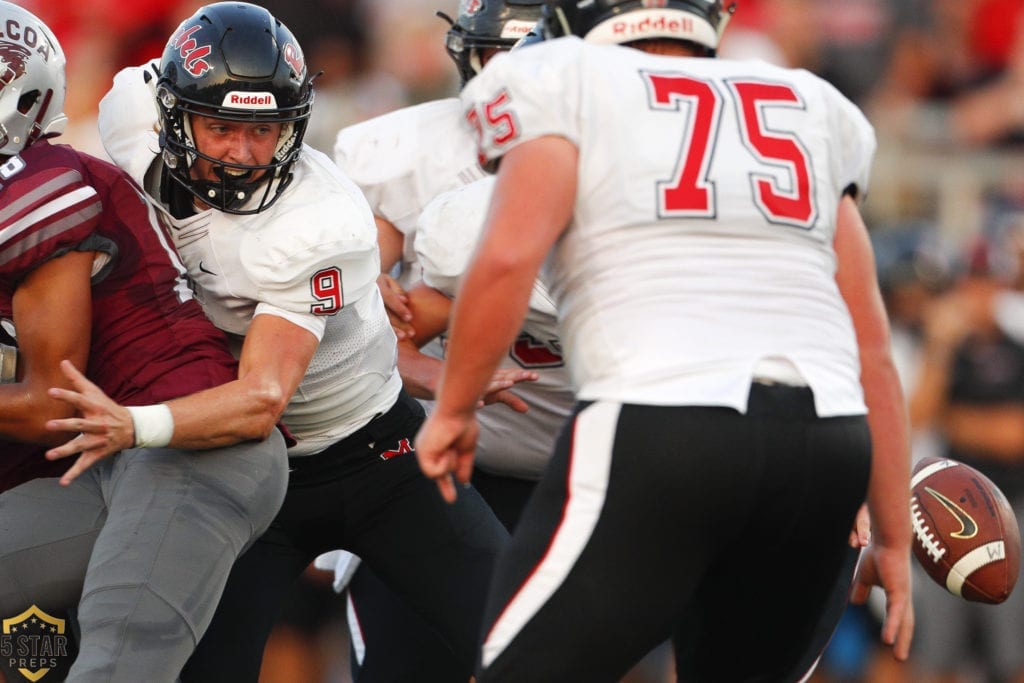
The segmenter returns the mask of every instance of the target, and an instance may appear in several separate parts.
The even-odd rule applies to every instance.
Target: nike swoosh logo
[[[205,267],[203,261],[200,261],[198,266],[200,271],[208,274],[216,276],[218,274],[210,270]]]
[[[955,503],[947,497],[929,487],[925,487],[925,491],[933,497],[957,519],[961,526],[960,530],[951,534],[951,537],[959,539],[969,539],[974,537],[978,531],[978,526],[974,519]]]

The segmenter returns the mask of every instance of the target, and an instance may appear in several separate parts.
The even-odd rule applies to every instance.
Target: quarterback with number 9
[[[863,113],[826,81],[806,71],[713,58],[732,9],[717,0],[562,0],[545,5],[542,42],[495,57],[461,94],[469,125],[478,131],[480,153],[498,173],[485,230],[456,301],[440,395],[416,441],[421,467],[450,500],[472,471],[476,397],[520,325],[537,271],[543,266],[558,310],[562,346],[578,401],[491,582],[477,681],[532,681],[616,681],[655,644],[672,637],[680,681],[796,680],[807,675],[838,621],[852,587],[858,601],[872,584],[884,587],[888,606],[881,637],[900,660],[908,657],[913,625],[910,595],[909,444],[905,404],[890,352],[888,323],[878,289],[870,243],[857,205],[866,194],[876,138]],[[849,532],[865,500],[872,518],[872,541]]]
[[[265,642],[289,587],[320,553],[340,547],[357,553],[434,626],[469,670],[490,566],[506,533],[480,496],[467,495],[457,510],[444,506],[409,454],[409,445],[422,421],[423,409],[405,393],[396,365],[397,343],[376,284],[380,261],[371,207],[357,187],[328,157],[303,143],[313,104],[313,79],[296,36],[263,6],[242,2],[217,2],[197,8],[170,36],[160,58],[119,72],[100,104],[98,127],[109,156],[140,184],[150,212],[161,220],[208,318],[232,338],[239,356],[238,380],[230,386],[190,395],[171,405],[170,444],[200,448],[259,437],[260,431],[283,421],[297,442],[288,449],[288,487],[281,509],[268,528],[234,564],[209,627],[186,667],[168,667],[166,681],[257,681]],[[124,425],[124,412],[75,379],[79,394],[62,394],[87,416],[70,426],[91,436],[99,454],[122,446],[111,424]],[[73,455],[76,442],[51,450],[51,457]],[[122,431],[131,434],[146,426],[132,418]]]

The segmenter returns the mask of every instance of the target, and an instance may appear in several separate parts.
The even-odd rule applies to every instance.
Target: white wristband
[[[170,409],[165,403],[146,406],[126,408],[132,416],[134,427],[135,440],[134,447],[144,448],[149,447],[163,447],[170,443],[174,430],[174,420]]]

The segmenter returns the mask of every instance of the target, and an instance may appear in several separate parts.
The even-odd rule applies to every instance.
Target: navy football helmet
[[[553,38],[565,35],[578,35],[589,42],[605,44],[620,44],[649,39],[672,39],[692,43],[702,48],[707,56],[714,56],[722,33],[736,6],[733,2],[726,8],[721,0],[559,0],[546,4],[543,19],[546,37]]]
[[[166,46],[160,64],[156,92],[161,127],[160,140],[164,164],[171,179],[206,204],[230,213],[249,214],[260,212],[275,202],[290,182],[292,165],[298,160],[313,101],[313,89],[300,45],[291,32],[265,8],[242,2],[219,2],[203,7],[179,25]],[[194,114],[236,122],[255,123],[282,123],[282,131],[271,163],[262,166],[228,164],[203,154],[195,145],[189,117]],[[189,169],[198,156],[213,163],[220,181],[192,179]],[[255,204],[249,202],[258,193],[262,193]]]
[[[461,0],[458,18],[454,21],[442,12],[437,13],[452,25],[446,36],[446,50],[456,64],[463,86],[483,68],[481,51],[488,48],[509,50],[529,34],[541,17],[541,11],[544,4],[543,0]]]

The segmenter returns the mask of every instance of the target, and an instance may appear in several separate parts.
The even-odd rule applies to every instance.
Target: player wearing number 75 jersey
[[[547,42],[495,57],[461,94],[470,122],[479,129],[481,156],[500,163],[483,239],[458,293],[437,404],[415,441],[421,466],[449,500],[457,496],[452,480],[469,477],[478,429],[474,414],[478,392],[518,332],[541,264],[559,312],[562,347],[579,402],[557,442],[550,463],[497,566],[488,597],[478,681],[516,681],[528,670],[532,681],[614,681],[660,640],[673,637],[679,680],[799,680],[807,673],[841,613],[853,579],[849,531],[865,498],[875,524],[854,597],[879,582],[888,596],[883,638],[901,659],[907,657],[913,622],[909,590],[909,450],[903,397],[889,351],[888,326],[877,287],[870,245],[856,202],[865,194],[876,141],[864,116],[831,85],[807,72],[712,58],[728,15],[718,0],[562,0],[546,5],[542,22]]]

